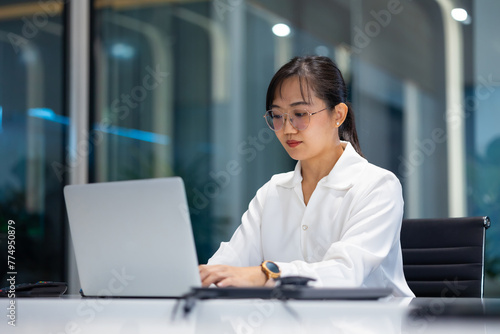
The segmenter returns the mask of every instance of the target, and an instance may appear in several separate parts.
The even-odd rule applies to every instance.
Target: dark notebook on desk
[[[368,288],[364,287],[354,288],[338,288],[312,287],[307,284],[316,279],[302,276],[288,276],[286,277],[280,277],[276,279],[276,283],[274,287],[252,287],[244,288],[240,287],[204,288],[194,288],[190,296],[197,299],[233,299],[250,298],[273,299],[286,300],[290,299],[301,300],[373,300],[388,296],[392,293],[392,289],[386,288]]]
[[[274,288],[268,287],[242,288],[240,287],[208,288],[193,288],[193,296],[197,299],[240,299],[249,298],[272,299],[287,300],[291,299],[296,300],[374,300],[389,296],[392,292],[392,289],[384,288],[327,288],[303,286],[298,286],[282,287],[278,286]]]

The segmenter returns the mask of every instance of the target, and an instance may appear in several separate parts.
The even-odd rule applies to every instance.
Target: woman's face
[[[340,144],[337,121],[343,120],[343,116],[339,118],[335,109],[333,114],[327,109],[310,116],[309,126],[304,130],[297,130],[291,124],[288,117],[280,130],[275,132],[277,137],[285,149],[292,158],[296,160],[305,161],[313,159],[329,158],[334,151],[335,153],[335,147]],[[292,77],[285,80],[281,87],[281,93],[277,91],[274,98],[271,109],[281,113],[287,113],[292,114],[292,110],[300,109],[304,109],[311,113],[314,113],[327,107],[326,103],[317,97],[310,91],[304,91],[304,97],[302,96],[298,77]]]

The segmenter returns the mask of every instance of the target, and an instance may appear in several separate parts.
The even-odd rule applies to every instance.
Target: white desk
[[[431,302],[431,310],[438,316],[445,303],[466,303],[479,300],[452,299],[448,300],[434,299],[430,300],[392,299],[377,301],[289,301],[285,303],[275,300],[213,300],[197,301],[191,313],[184,317],[182,307],[183,301],[175,313],[176,300],[166,299],[83,299],[76,297],[65,298],[16,298],[16,327],[9,326],[7,316],[0,317],[0,333],[84,334],[89,333],[123,334],[142,333],[239,333],[243,334],[266,333],[377,333],[385,334],[398,333],[496,333],[500,333],[500,319],[478,319],[474,320],[462,318],[444,319],[431,315],[411,321],[407,315],[416,302]],[[4,314],[8,313],[9,299],[1,298],[0,306]]]

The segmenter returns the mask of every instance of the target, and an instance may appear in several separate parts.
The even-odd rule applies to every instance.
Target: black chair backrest
[[[485,231],[490,225],[489,217],[468,217],[466,218],[413,219],[403,219],[401,231],[401,244],[403,255],[403,262],[405,277],[410,288],[417,297],[482,297],[484,282],[484,251]]]

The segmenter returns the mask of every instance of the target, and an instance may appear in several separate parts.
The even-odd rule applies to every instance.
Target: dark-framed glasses
[[[282,112],[277,110],[270,110],[266,111],[264,117],[269,127],[274,131],[278,131],[282,129],[286,120],[289,119],[292,126],[297,130],[304,130],[309,126],[311,116],[316,114],[329,108],[322,109],[318,111],[312,113],[305,109],[296,108],[287,113]]]

